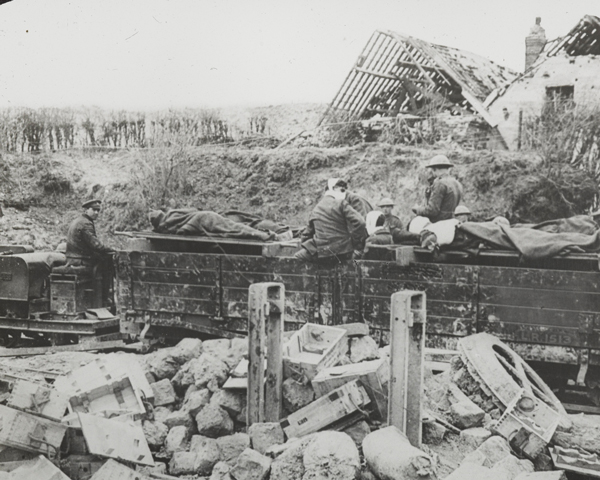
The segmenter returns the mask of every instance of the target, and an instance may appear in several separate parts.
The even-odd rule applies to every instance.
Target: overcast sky
[[[566,34],[584,14],[600,15],[600,0],[324,0],[77,0],[14,0],[0,7],[0,106],[97,106],[109,108],[150,109],[173,107],[212,107],[238,105],[270,105],[294,102],[330,102],[370,36],[376,29],[393,30],[434,42],[472,51],[519,71],[524,64],[524,38],[538,15],[549,39]]]

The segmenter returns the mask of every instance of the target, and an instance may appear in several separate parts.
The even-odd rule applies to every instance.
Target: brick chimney
[[[527,70],[536,60],[543,49],[546,42],[545,30],[541,26],[541,17],[536,17],[536,23],[530,30],[529,34],[525,40],[526,47],[525,70]]]

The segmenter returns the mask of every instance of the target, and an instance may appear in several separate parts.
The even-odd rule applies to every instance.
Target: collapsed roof
[[[591,55],[600,55],[600,18],[592,15],[585,15],[573,29],[566,35],[547,43],[543,53],[547,57],[554,56],[559,53],[563,52],[570,56]]]
[[[478,113],[492,126],[497,125],[482,104],[493,90],[510,82],[516,77],[516,73],[485,58],[470,52],[431,43],[390,31],[376,31],[371,37],[343,84],[326,111],[320,123],[335,122],[343,114],[359,119],[367,119],[379,114],[383,116],[395,116],[401,113],[423,114],[430,105],[455,113]]]

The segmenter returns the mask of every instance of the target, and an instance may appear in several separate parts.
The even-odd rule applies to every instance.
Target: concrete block
[[[223,462],[218,462],[214,467],[211,475],[209,480],[231,480],[231,476],[229,474],[231,467],[227,463]]]
[[[499,436],[494,435],[482,443],[476,450],[465,457],[461,463],[470,463],[482,465],[487,467],[491,467],[502,459],[511,454],[511,450],[506,440]]]
[[[169,464],[169,473],[172,475],[186,475],[195,473],[195,462],[196,458],[195,454],[191,452],[181,451],[176,451],[173,455]]]
[[[303,463],[305,472],[303,478],[310,479],[346,480],[355,478],[360,470],[360,458],[358,450],[352,439],[346,433],[331,431],[324,431],[316,434],[303,453]]]
[[[311,403],[315,398],[315,392],[310,384],[305,385],[291,378],[287,378],[283,383],[282,390],[283,388],[283,404],[285,409],[290,413],[296,412],[298,410]]]
[[[350,359],[352,363],[358,363],[364,361],[379,359],[379,347],[373,338],[369,336],[364,336],[360,337],[354,337],[349,340],[350,354]]]
[[[158,406],[160,407],[155,407],[153,411],[154,420],[159,422],[164,423],[164,420],[170,415],[173,410],[172,406],[166,407],[168,406]]]
[[[357,447],[362,446],[363,439],[372,432],[367,422],[362,420],[342,430],[342,431],[351,437]]]
[[[460,432],[460,439],[462,443],[475,449],[479,447],[485,441],[492,436],[491,432],[485,428],[479,427],[475,427],[464,430]]]
[[[371,433],[364,440],[362,445],[364,457],[370,469],[378,478],[412,480],[427,480],[435,478],[433,461],[427,454],[410,444],[405,434],[395,427],[389,426]]]
[[[186,393],[186,397],[182,405],[181,410],[184,410],[194,417],[207,405],[209,404],[212,393],[206,388],[198,389],[193,384]]]
[[[199,435],[193,435],[191,441],[189,451],[195,455],[195,460],[194,471],[200,475],[210,475],[214,467],[220,459],[221,455],[219,447],[215,439]]]
[[[155,407],[167,405],[175,403],[177,399],[175,391],[169,379],[165,377],[165,379],[159,381],[151,384],[151,387],[154,393],[154,405]]]
[[[225,462],[231,466],[235,465],[240,454],[246,449],[250,449],[250,438],[248,434],[244,433],[236,433],[234,434],[220,437],[216,440],[219,447],[221,461]]]
[[[462,429],[466,429],[479,426],[482,422],[486,413],[471,401],[469,400],[465,400],[463,401],[452,404],[450,408],[450,416],[454,425]]]
[[[525,459],[521,460],[512,455],[508,455],[497,462],[492,466],[491,470],[502,473],[507,480],[513,480],[521,474],[524,473],[531,473],[535,470],[532,462]]]
[[[176,452],[180,451],[184,451],[187,449],[188,433],[188,429],[184,426],[176,426],[170,430],[165,440],[165,451],[168,455],[172,455]]]
[[[167,464],[162,462],[155,462],[155,466],[152,467],[148,466],[142,466],[138,465],[136,468],[136,471],[143,475],[150,476],[153,474],[164,475],[168,472],[167,468]]]
[[[248,448],[240,454],[234,467],[230,471],[230,476],[237,480],[265,480],[269,474],[272,460],[256,451]]]
[[[199,388],[207,388],[212,391],[216,391],[227,379],[229,370],[229,366],[217,357],[209,353],[204,353],[199,357],[193,359],[181,367],[177,373],[173,378],[173,385],[178,389],[182,391],[186,389],[192,384]]]
[[[230,435],[233,431],[233,421],[227,413],[217,405],[208,405],[201,410],[195,417],[197,429],[197,432],[202,435],[214,438],[224,435]]]
[[[147,442],[150,449],[155,451],[160,449],[165,442],[169,431],[169,428],[164,424],[155,420],[155,421],[144,420],[142,426],[143,431]]]
[[[240,414],[246,405],[246,392],[240,393],[235,391],[219,389],[211,396],[210,402],[218,405],[229,413],[234,417]]]
[[[164,419],[164,423],[170,430],[176,426],[185,426],[189,433],[193,433],[195,430],[195,426],[194,421],[192,417],[187,411],[181,410],[177,410],[172,412]]]
[[[248,428],[248,434],[250,438],[251,447],[258,452],[264,455],[269,447],[273,445],[282,444],[285,442],[284,433],[279,423],[277,422],[267,422],[265,423],[255,423]]]
[[[422,425],[423,439],[423,443],[430,445],[439,445],[443,440],[447,432],[447,428],[440,424],[436,422],[427,422]]]

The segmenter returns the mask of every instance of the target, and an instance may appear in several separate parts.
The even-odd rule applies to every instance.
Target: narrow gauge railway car
[[[516,253],[505,251],[488,251],[471,258],[462,252],[447,251],[434,257],[429,251],[414,247],[381,247],[377,255],[379,260],[358,260],[328,270],[292,259],[297,243],[265,244],[248,241],[140,233],[130,240],[130,250],[120,252],[117,259],[118,285],[117,303],[123,332],[144,338],[181,337],[196,332],[221,336],[233,336],[246,333],[248,288],[252,283],[268,281],[283,282],[286,292],[285,315],[286,329],[295,329],[307,322],[331,325],[355,322],[367,322],[374,337],[386,344],[389,334],[391,294],[402,289],[425,291],[427,295],[427,347],[453,350],[459,337],[479,332],[490,332],[510,345],[550,383],[558,386],[570,378],[589,385],[597,392],[600,379],[600,277],[597,254],[575,254],[524,264]]]

